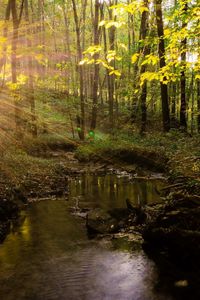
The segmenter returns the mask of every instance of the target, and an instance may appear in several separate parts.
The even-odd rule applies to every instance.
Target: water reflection
[[[85,223],[83,219],[74,217],[69,213],[70,201],[59,200],[57,201],[43,201],[31,204],[8,236],[4,243],[0,245],[0,299],[7,300],[32,300],[94,300],[169,300],[174,299],[169,292],[161,288],[158,292],[155,288],[159,283],[159,273],[155,264],[144,253],[141,248],[136,248],[124,239],[113,240],[109,239],[97,240],[89,240],[85,228]],[[84,206],[90,201],[104,207],[121,207],[124,199],[129,196],[135,201],[139,192],[146,202],[156,199],[149,194],[153,187],[147,184],[145,193],[142,191],[143,187],[138,182],[134,187],[129,185],[127,179],[123,179],[125,186],[116,178],[112,176],[105,177],[83,177],[71,183],[71,200],[75,196],[82,195],[82,202]]]
[[[139,180],[133,179],[131,180],[126,176],[123,177],[114,175],[98,176],[89,175],[85,174],[75,180],[72,180],[70,184],[70,191],[71,201],[73,197],[82,196],[80,199],[80,204],[84,204],[86,200],[91,207],[101,207],[107,209],[113,208],[126,207],[126,198],[130,199],[132,203],[136,205],[140,203],[143,205],[150,203],[160,202],[161,201],[160,197],[157,192],[163,184],[163,182],[158,180],[149,181],[145,180]]]
[[[155,265],[140,251],[130,252],[119,250],[114,251],[111,242],[89,241],[86,234],[83,221],[70,216],[67,212],[68,202],[64,201],[51,201],[36,203],[32,204],[26,213],[26,217],[22,225],[18,226],[16,231],[11,233],[0,247],[0,299],[8,300],[15,299],[48,299],[66,299],[70,299],[74,300],[79,299],[149,299],[163,299],[162,297],[156,298],[153,292],[153,284],[156,279]]]

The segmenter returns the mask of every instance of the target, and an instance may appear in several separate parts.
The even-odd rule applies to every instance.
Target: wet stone
[[[98,208],[89,212],[87,216],[86,225],[89,232],[104,233],[109,233],[116,232],[118,229],[119,228],[117,220],[112,217],[109,213],[99,208]]]

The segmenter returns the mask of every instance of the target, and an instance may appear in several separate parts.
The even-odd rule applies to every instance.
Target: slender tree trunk
[[[33,70],[33,60],[31,55],[29,53],[28,55],[28,94],[31,110],[31,132],[33,137],[36,137],[37,135],[36,112],[35,107],[34,85]],[[28,0],[24,0],[25,15],[25,19],[27,23],[28,28],[27,31],[27,45],[30,50],[32,46],[32,43],[30,37],[31,33],[29,15],[29,5]]]
[[[162,0],[155,0],[156,15],[157,27],[157,31],[159,39],[159,43],[158,48],[160,63],[160,68],[162,68],[166,66],[165,58],[165,54],[164,35],[163,23],[162,10]],[[160,83],[161,89],[161,95],[162,109],[163,129],[166,132],[170,130],[170,118],[169,113],[168,94],[168,90],[167,85],[162,82]]]
[[[16,53],[17,49],[18,35],[19,22],[18,20],[17,13],[16,0],[11,0],[10,2],[10,6],[12,14],[13,26],[13,31],[11,47],[12,50],[11,55],[11,67],[12,81],[13,85],[16,85],[17,83],[17,57]],[[22,133],[21,122],[20,112],[20,108],[19,99],[16,99],[20,96],[19,95],[16,88],[14,96],[15,113],[15,117],[16,133],[18,137],[20,137]]]
[[[18,22],[17,11],[16,4],[16,0],[11,0],[11,7],[13,22],[13,28],[12,45],[11,63],[11,65],[12,81],[14,84],[17,83],[17,63],[16,52],[17,48],[18,34],[18,26],[19,26]]]
[[[93,99],[92,112],[91,127],[90,125],[92,131],[93,130],[96,128],[97,112],[98,96],[98,92],[99,74],[99,64],[94,64],[94,68],[93,87]],[[94,45],[97,46],[99,45],[99,33],[100,35],[99,29],[99,25],[98,27],[99,21],[99,14],[100,4],[99,0],[95,0],[95,4],[94,21]],[[94,59],[96,60],[99,58],[99,54],[98,53],[94,55]]]
[[[66,6],[64,2],[62,6],[63,11],[65,26],[66,41],[67,57],[66,59],[69,63],[71,69],[73,69],[73,62],[71,56],[71,46],[70,29],[70,15],[69,4],[67,1]],[[74,85],[73,84],[73,73],[72,76],[66,76],[66,79],[67,93],[69,96],[70,84]]]
[[[109,76],[109,72],[107,72],[108,90],[109,109],[109,120],[111,132],[113,130],[114,126],[114,85],[115,78],[114,74],[110,75]],[[111,26],[108,31],[109,45],[110,50],[113,51],[114,51],[115,43],[115,34],[116,30],[115,26]],[[113,13],[112,9],[110,9],[111,6],[115,4],[117,4],[113,2],[115,1],[109,0],[109,11],[108,9],[109,16],[109,20],[112,21],[116,19],[114,18],[113,17]],[[113,68],[114,66],[114,61],[113,60],[110,64]]]
[[[83,23],[82,28],[82,49],[85,49],[85,37],[86,21],[86,14],[87,4],[88,4],[87,0],[82,0],[82,25]]]
[[[36,47],[40,46],[38,45],[42,46],[42,48],[39,52],[43,55],[45,55],[45,25],[44,8],[44,4],[45,6],[44,0],[38,0],[38,6],[37,11],[38,9],[37,22],[37,26],[36,43]],[[38,72],[40,76],[40,78],[44,80],[46,70],[46,66],[38,62],[37,65]]]
[[[8,22],[10,18],[11,8],[11,0],[9,0],[6,8],[5,19],[5,23],[3,29],[3,38],[7,39],[8,33]],[[7,43],[6,41],[3,47],[3,51],[2,56],[0,59],[0,73],[3,67],[4,69],[6,62],[7,45]],[[3,83],[2,84],[3,86]]]
[[[198,79],[196,85],[197,83],[197,128],[199,134],[200,132],[200,79]]]
[[[172,92],[171,100],[172,98],[171,107],[171,116],[172,122],[175,122],[176,116],[176,102],[177,88],[177,84],[176,82],[172,82],[171,87],[171,94]]]
[[[109,93],[110,89],[110,79],[109,72],[106,68],[106,88],[107,86],[106,92],[105,99],[106,97],[106,102],[108,102],[109,108],[109,121],[110,129],[114,128],[113,127],[113,125],[112,120],[113,120],[110,116],[112,113],[113,112],[110,105],[110,97]],[[106,60],[108,48],[107,34],[105,26],[104,26],[102,30],[103,36],[104,53],[105,59]],[[101,6],[101,17],[103,20],[105,16],[103,7],[104,9],[105,3],[104,6]]]
[[[194,131],[194,72],[192,69],[191,82],[191,102],[192,100],[191,105],[191,135],[193,135]]]
[[[186,131],[187,129],[186,107],[186,78],[185,74],[186,68],[186,56],[187,40],[185,37],[181,42],[181,60],[182,64],[181,79],[181,98],[180,117],[180,124],[182,128]],[[188,7],[188,5],[186,1],[183,8],[182,18],[184,19],[187,13]],[[182,26],[183,30],[187,25],[188,24],[184,21],[183,21]]]
[[[147,111],[146,99],[147,97],[147,82],[146,79],[142,87],[140,102],[141,100],[141,126],[140,133],[144,133],[146,131]],[[147,42],[145,40],[147,36],[148,28],[148,22],[149,12],[147,11],[143,11],[141,19],[140,36],[140,40],[143,40],[144,42],[143,55],[144,57],[150,53],[150,49],[149,45],[144,44]],[[146,72],[146,65],[142,65],[141,68],[141,75]],[[148,0],[144,0],[144,5],[148,10]]]
[[[81,132],[79,135],[82,140],[84,140],[85,134],[85,112],[84,93],[84,84],[83,73],[83,69],[81,65],[78,65],[79,72],[80,88],[80,97],[81,115],[80,125],[81,127]],[[82,57],[81,39],[79,22],[78,18],[77,9],[76,5],[75,0],[72,0],[73,11],[74,15],[74,19],[76,32],[76,36],[77,52],[78,62],[81,61]]]

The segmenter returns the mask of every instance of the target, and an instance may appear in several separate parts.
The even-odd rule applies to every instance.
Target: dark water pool
[[[126,199],[129,199],[134,205],[161,202],[162,200],[159,195],[160,188],[164,185],[163,181],[156,179],[147,180],[141,179],[135,179],[127,175],[123,175],[109,174],[104,176],[100,176],[88,175],[86,174],[71,180],[69,184],[70,184],[70,196],[69,198],[72,203],[74,202],[81,207],[87,208],[91,208],[100,207],[104,209],[121,208],[126,206]]]
[[[70,212],[69,207],[77,204],[77,196],[82,206],[86,205],[95,207],[99,206],[107,208],[114,207],[123,207],[125,197],[130,198],[133,202],[138,201],[138,197],[145,202],[157,201],[156,185],[161,183],[130,182],[127,177],[111,176],[103,177],[84,176],[70,182],[71,193],[68,201],[64,199],[54,201],[50,200],[32,203],[13,226],[11,232],[0,246],[0,299],[5,300],[15,299],[20,300],[26,299],[41,300],[76,300],[80,299],[91,300],[113,300],[162,300],[181,299],[182,292],[175,295],[169,290],[174,283],[168,279],[161,284],[160,272],[157,265],[149,259],[140,247],[132,247],[128,241],[122,239],[115,243],[109,239],[89,240],[85,227],[85,220],[74,216]],[[177,280],[185,279],[180,276]]]

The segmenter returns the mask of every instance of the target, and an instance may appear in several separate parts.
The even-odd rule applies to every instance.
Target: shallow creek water
[[[32,203],[22,214],[20,219],[12,227],[11,232],[0,246],[0,299],[5,300],[17,299],[38,300],[98,300],[103,299],[114,300],[164,300],[179,299],[179,297],[174,298],[170,292],[170,286],[160,284],[160,273],[155,263],[147,257],[140,246],[134,245],[122,238],[117,240],[103,239],[89,239],[85,225],[85,220],[71,214],[70,207],[101,207],[105,209],[125,206],[125,199],[128,198],[135,203],[139,201],[146,203],[161,201],[156,192],[160,185],[159,181],[143,181],[133,180],[126,176],[111,175],[101,176],[84,175],[69,182],[70,191],[68,199],[49,200]]]

